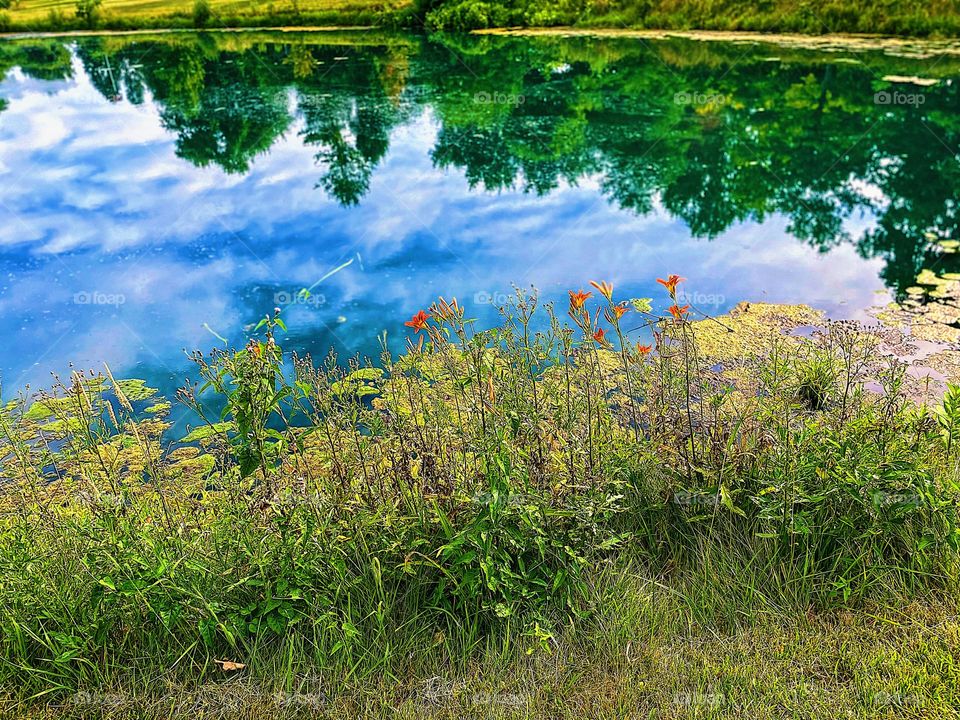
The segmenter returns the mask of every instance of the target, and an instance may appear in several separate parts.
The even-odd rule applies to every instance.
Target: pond
[[[722,313],[741,301],[807,302],[840,317],[864,318],[869,308],[904,293],[922,269],[954,272],[958,216],[960,121],[960,59],[956,55],[848,50],[825,52],[758,44],[616,38],[429,37],[368,31],[321,33],[190,33],[0,41],[0,360],[4,397],[26,386],[49,386],[51,373],[110,365],[116,376],[144,378],[169,396],[192,371],[184,350],[242,345],[256,320],[279,306],[288,326],[283,347],[303,353],[376,354],[380,334],[401,348],[408,318],[439,295],[456,297],[481,324],[490,322],[514,285],[538,287],[544,298],[565,303],[566,291],[595,279],[613,281],[619,295],[663,297],[654,279],[676,271],[687,278],[688,300],[704,313]]]

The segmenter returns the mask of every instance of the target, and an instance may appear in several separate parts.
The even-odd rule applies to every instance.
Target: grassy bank
[[[161,29],[199,28],[204,29],[260,27],[362,26],[395,24],[395,20],[409,4],[406,0],[282,0],[267,4],[250,2],[246,0],[155,0],[151,2],[132,0],[75,1],[71,0],[12,0],[5,9],[0,9],[0,31],[49,31]]]
[[[934,36],[954,37],[960,34],[960,9],[950,0],[811,0],[765,0],[761,2],[745,2],[739,0],[563,0],[559,3],[542,0],[510,0],[495,2],[478,0],[422,0],[427,26],[434,29],[456,30],[514,26],[551,26],[562,25],[605,28],[641,28],[683,30],[752,31],[774,33],[801,33],[817,35],[828,33],[861,33],[909,36]]]
[[[812,34],[861,33],[919,37],[957,37],[960,33],[960,10],[952,0],[769,0],[757,2],[738,0],[481,0],[278,0],[265,5],[241,0],[0,0],[0,31],[62,31],[92,29],[220,28],[345,25],[372,25],[458,31],[498,27],[536,27],[573,26],[583,28],[744,31]]]
[[[172,406],[139,381],[77,375],[53,394],[7,403],[0,414],[4,482],[0,507],[0,696],[11,713],[56,717],[188,717],[314,716],[541,717],[725,717],[838,716],[947,717],[957,709],[957,522],[960,391],[949,390],[943,401],[882,350],[892,336],[826,320],[810,308],[743,304],[729,317],[695,320],[673,276],[663,281],[673,305],[660,317],[646,298],[618,299],[607,284],[572,293],[559,314],[520,292],[497,328],[477,329],[456,303],[442,301],[410,318],[407,350],[372,362],[315,361],[283,353],[280,313],[266,317],[245,349],[194,355],[201,380],[177,398],[205,421],[174,443],[164,436]],[[650,343],[625,339],[628,331],[647,328]]]

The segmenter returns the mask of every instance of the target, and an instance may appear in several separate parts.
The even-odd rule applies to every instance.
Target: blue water
[[[833,98],[857,91],[856,100],[883,124],[837,139],[826,124],[819,138],[823,156],[814,157],[806,150],[808,139],[790,139],[787,113],[771,139],[782,169],[770,168],[770,176],[800,163],[810,165],[800,179],[771,177],[764,188],[737,178],[766,160],[717,152],[710,162],[688,158],[681,174],[668,167],[675,152],[659,153],[656,137],[643,142],[620,137],[655,121],[667,124],[663,112],[680,112],[671,130],[689,151],[695,144],[753,132],[745,109],[727,101],[725,113],[740,113],[734,123],[712,128],[691,108],[670,108],[674,87],[646,111],[627,107],[644,89],[630,86],[666,52],[613,45],[623,57],[585,68],[577,58],[610,48],[573,42],[491,46],[468,63],[486,63],[495,78],[506,61],[537,53],[507,89],[530,91],[523,104],[478,108],[475,89],[491,83],[459,68],[458,52],[419,39],[383,54],[339,41],[312,51],[317,61],[309,84],[283,76],[290,56],[286,38],[235,51],[230,47],[202,49],[206,69],[175,92],[154,78],[139,86],[128,78],[165,72],[171,60],[145,39],[81,55],[84,41],[43,41],[55,58],[38,69],[19,57],[25,44],[3,48],[11,58],[0,86],[0,370],[4,394],[49,385],[53,374],[109,365],[117,376],[144,378],[168,394],[192,373],[184,350],[243,345],[252,324],[279,305],[290,331],[281,340],[286,349],[322,354],[376,353],[377,337],[385,330],[397,348],[407,334],[403,322],[439,295],[458,297],[470,316],[492,323],[496,304],[514,285],[535,286],[550,300],[595,279],[613,281],[619,295],[663,297],[655,278],[676,271],[688,278],[686,292],[705,311],[719,314],[740,301],[806,302],[842,317],[855,317],[899,291],[889,269],[905,254],[866,247],[898,203],[917,209],[908,219],[919,229],[941,226],[950,233],[958,174],[948,167],[911,198],[909,186],[899,190],[883,157],[914,153],[916,143],[956,164],[952,148],[956,91],[948,78],[921,110],[936,132],[926,133],[912,114],[916,107],[879,108],[854,87],[877,86],[870,69],[844,65]],[[822,74],[823,60],[816,56],[772,66],[768,50],[751,51],[756,57],[731,74],[734,63],[708,67],[713,89],[724,83],[764,85],[743,90],[759,106],[771,88],[788,98],[791,85]],[[793,196],[837,199],[824,213],[835,221],[835,242],[814,241],[798,232],[796,215],[785,209]],[[609,157],[650,164],[646,207],[632,207],[608,187],[614,174]],[[570,76],[603,83],[590,110],[567,107]],[[361,169],[360,189],[340,190],[328,177],[339,152]],[[678,209],[723,192],[744,198],[728,218],[702,206],[685,217]],[[263,73],[224,80],[217,75],[234,55]],[[559,167],[545,187],[533,177],[529,157],[548,158]],[[464,146],[443,137],[452,130],[481,138],[467,159],[456,156]],[[320,117],[329,126],[322,142],[309,142],[308,123]],[[915,234],[917,266],[891,273],[907,278],[924,263],[923,236]],[[866,154],[857,168],[843,169],[851,140]],[[338,68],[368,64],[366,86]],[[913,146],[883,148],[909,126]],[[536,134],[554,114],[566,120],[561,129],[552,120],[545,138]],[[201,153],[189,150],[191,139],[211,140]],[[947,189],[935,199],[923,194],[937,183]],[[376,132],[367,133],[364,116],[375,114]],[[610,69],[625,64],[622,86]],[[698,70],[684,65],[675,71],[687,77]],[[296,298],[301,288],[312,288],[310,299]],[[305,120],[304,106],[321,107]]]

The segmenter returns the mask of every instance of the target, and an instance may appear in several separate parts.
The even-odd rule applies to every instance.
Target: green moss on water
[[[234,429],[234,424],[231,422],[221,422],[197,427],[179,441],[183,443],[190,443],[203,441],[226,434]]]
[[[806,305],[784,305],[742,302],[727,314],[693,323],[693,330],[699,351],[705,357],[711,360],[727,363],[737,363],[762,354],[768,349],[772,338],[784,338],[790,342],[799,342],[799,338],[790,336],[790,332],[806,326],[816,326],[825,322],[825,314]]]
[[[155,396],[158,391],[156,388],[149,387],[144,380],[136,379],[125,379],[116,381],[116,388],[131,402],[135,402],[147,400]]]

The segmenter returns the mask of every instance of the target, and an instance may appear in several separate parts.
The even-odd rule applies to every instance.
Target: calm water
[[[373,353],[380,332],[400,343],[404,320],[439,294],[457,296],[473,316],[486,318],[514,284],[537,286],[551,299],[592,279],[611,279],[623,294],[659,296],[653,278],[672,271],[686,275],[692,299],[705,311],[722,312],[741,300],[804,301],[851,318],[909,286],[922,267],[945,264],[924,234],[958,239],[960,58],[911,58],[674,41],[462,38],[442,41],[404,35],[259,33],[20,41],[0,43],[0,361],[4,392],[50,383],[50,373],[109,364],[117,375],[143,377],[170,394],[190,369],[182,350],[243,343],[251,322],[280,305],[289,326],[287,349]],[[887,74],[938,78],[932,88],[886,82]]]

